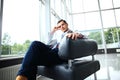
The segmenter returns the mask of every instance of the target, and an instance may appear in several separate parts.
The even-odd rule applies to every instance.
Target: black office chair
[[[47,77],[51,78],[55,80],[83,80],[92,74],[94,74],[95,76],[95,80],[97,79],[96,74],[94,73],[100,69],[100,66],[99,61],[94,59],[94,55],[96,54],[98,49],[97,44],[94,40],[88,39],[80,39],[74,40],[64,37],[59,46],[59,50],[58,55],[59,53],[60,58],[67,60],[68,60],[68,63],[59,64],[51,67],[43,66],[38,66],[38,75],[46,76]],[[91,59],[88,59],[86,60],[80,58],[86,57],[88,56],[92,56]]]

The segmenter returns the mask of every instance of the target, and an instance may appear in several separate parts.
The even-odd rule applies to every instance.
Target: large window
[[[66,20],[69,24],[69,28],[73,30],[77,30],[81,32],[86,34],[89,38],[95,39],[98,43],[99,49],[104,48],[106,44],[107,49],[108,48],[116,48],[120,47],[120,41],[119,43],[120,37],[120,4],[119,6],[120,2],[119,0],[57,0],[59,1],[53,0],[4,0],[3,13],[2,27],[0,26],[1,31],[0,29],[0,34],[1,42],[0,40],[1,48],[3,50],[0,51],[2,56],[19,55],[24,54],[28,48],[31,42],[35,40],[39,40],[43,42],[46,42],[47,40],[46,36],[50,30],[51,29],[56,25],[57,21],[61,18]]]
[[[27,49],[31,42],[31,41],[35,40],[39,40],[40,39],[39,36],[39,4],[39,0],[4,0],[3,13],[3,17],[2,34],[2,42],[1,40],[2,46],[2,50],[1,55],[3,56],[7,55],[8,56],[13,55],[11,56],[16,55],[20,55],[25,53]]]
[[[89,38],[93,38],[94,39],[98,42],[99,48],[100,49],[104,49],[106,45],[106,48],[119,48],[120,42],[119,43],[120,35],[120,15],[119,17],[120,11],[120,5],[117,4],[120,4],[120,1],[118,0],[71,0],[72,2],[72,13],[71,13],[73,16],[73,23],[74,29],[78,30],[82,32],[85,32]],[[104,44],[105,43],[107,44]]]

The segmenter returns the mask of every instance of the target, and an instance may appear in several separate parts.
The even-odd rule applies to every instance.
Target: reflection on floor
[[[120,53],[118,54],[114,53],[116,54],[112,53],[114,54],[99,54],[95,55],[95,59],[100,61],[100,67],[101,67],[99,71],[96,72],[97,78],[97,80],[120,80]],[[42,76],[43,77],[41,77],[37,80],[53,80],[48,78]],[[91,76],[85,79],[86,80],[94,80],[94,75],[91,75]]]
[[[95,60],[96,59],[100,61],[100,66],[101,66],[100,70],[96,73],[97,75],[97,80],[120,80],[120,54],[99,54],[95,56]],[[91,76],[84,80],[94,80],[94,75]]]

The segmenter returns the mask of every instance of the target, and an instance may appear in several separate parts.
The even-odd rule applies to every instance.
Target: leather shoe
[[[16,80],[27,80],[27,77],[19,75],[16,77]]]

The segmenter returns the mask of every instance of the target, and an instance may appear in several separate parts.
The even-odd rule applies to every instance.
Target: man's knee
[[[36,44],[40,42],[41,41],[33,41],[32,44]]]
[[[45,46],[45,44],[39,41],[33,41],[31,44],[31,46],[39,46],[37,47],[41,46],[39,47]]]

